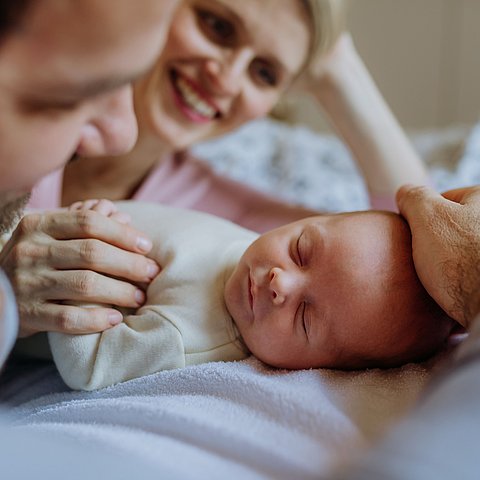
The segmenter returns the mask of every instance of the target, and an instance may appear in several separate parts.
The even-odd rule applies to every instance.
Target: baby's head
[[[226,285],[225,292],[226,304],[247,346],[256,357],[272,366],[295,369],[315,367],[354,369],[373,367],[391,367],[428,358],[445,344],[454,323],[427,294],[416,275],[412,258],[410,230],[404,220],[395,213],[370,211],[312,217],[278,228],[261,236],[247,249]]]

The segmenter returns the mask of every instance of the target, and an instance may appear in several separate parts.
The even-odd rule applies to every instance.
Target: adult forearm
[[[346,142],[364,174],[368,186],[371,192],[378,195],[392,195],[401,184],[406,183],[424,184],[427,180],[427,174],[424,165],[386,103],[365,66],[348,36],[325,65],[324,72],[315,89],[310,88],[325,111],[334,127]]]

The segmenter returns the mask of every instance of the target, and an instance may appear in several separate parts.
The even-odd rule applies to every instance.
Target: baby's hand
[[[74,203],[67,209],[70,211],[85,211],[90,210],[95,211],[118,222],[122,224],[129,224],[131,221],[131,217],[127,213],[119,212],[117,207],[114,203],[109,200],[105,199],[97,200],[99,199],[89,199],[91,200],[79,201]]]

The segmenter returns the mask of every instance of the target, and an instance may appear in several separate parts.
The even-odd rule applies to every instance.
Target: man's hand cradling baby
[[[458,189],[446,192],[441,195],[426,187],[403,186],[397,193],[397,202],[401,213],[409,223],[412,233],[414,263],[419,277],[424,286],[437,303],[453,318],[467,328],[476,314],[480,313],[480,266],[478,262],[478,253],[480,249],[480,186]]]

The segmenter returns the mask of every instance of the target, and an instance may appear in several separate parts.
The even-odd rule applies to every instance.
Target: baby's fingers
[[[97,202],[91,209],[105,216],[111,216],[119,211],[117,207],[112,201],[104,199],[102,199],[98,201]]]
[[[99,199],[91,199],[83,201],[78,201],[70,205],[68,208],[69,211],[80,211],[91,210],[99,203]]]
[[[112,201],[105,199],[89,199],[89,200],[74,202],[69,208],[70,211],[89,211],[89,210],[97,212],[104,216],[108,217],[112,216],[118,212],[118,208]]]

